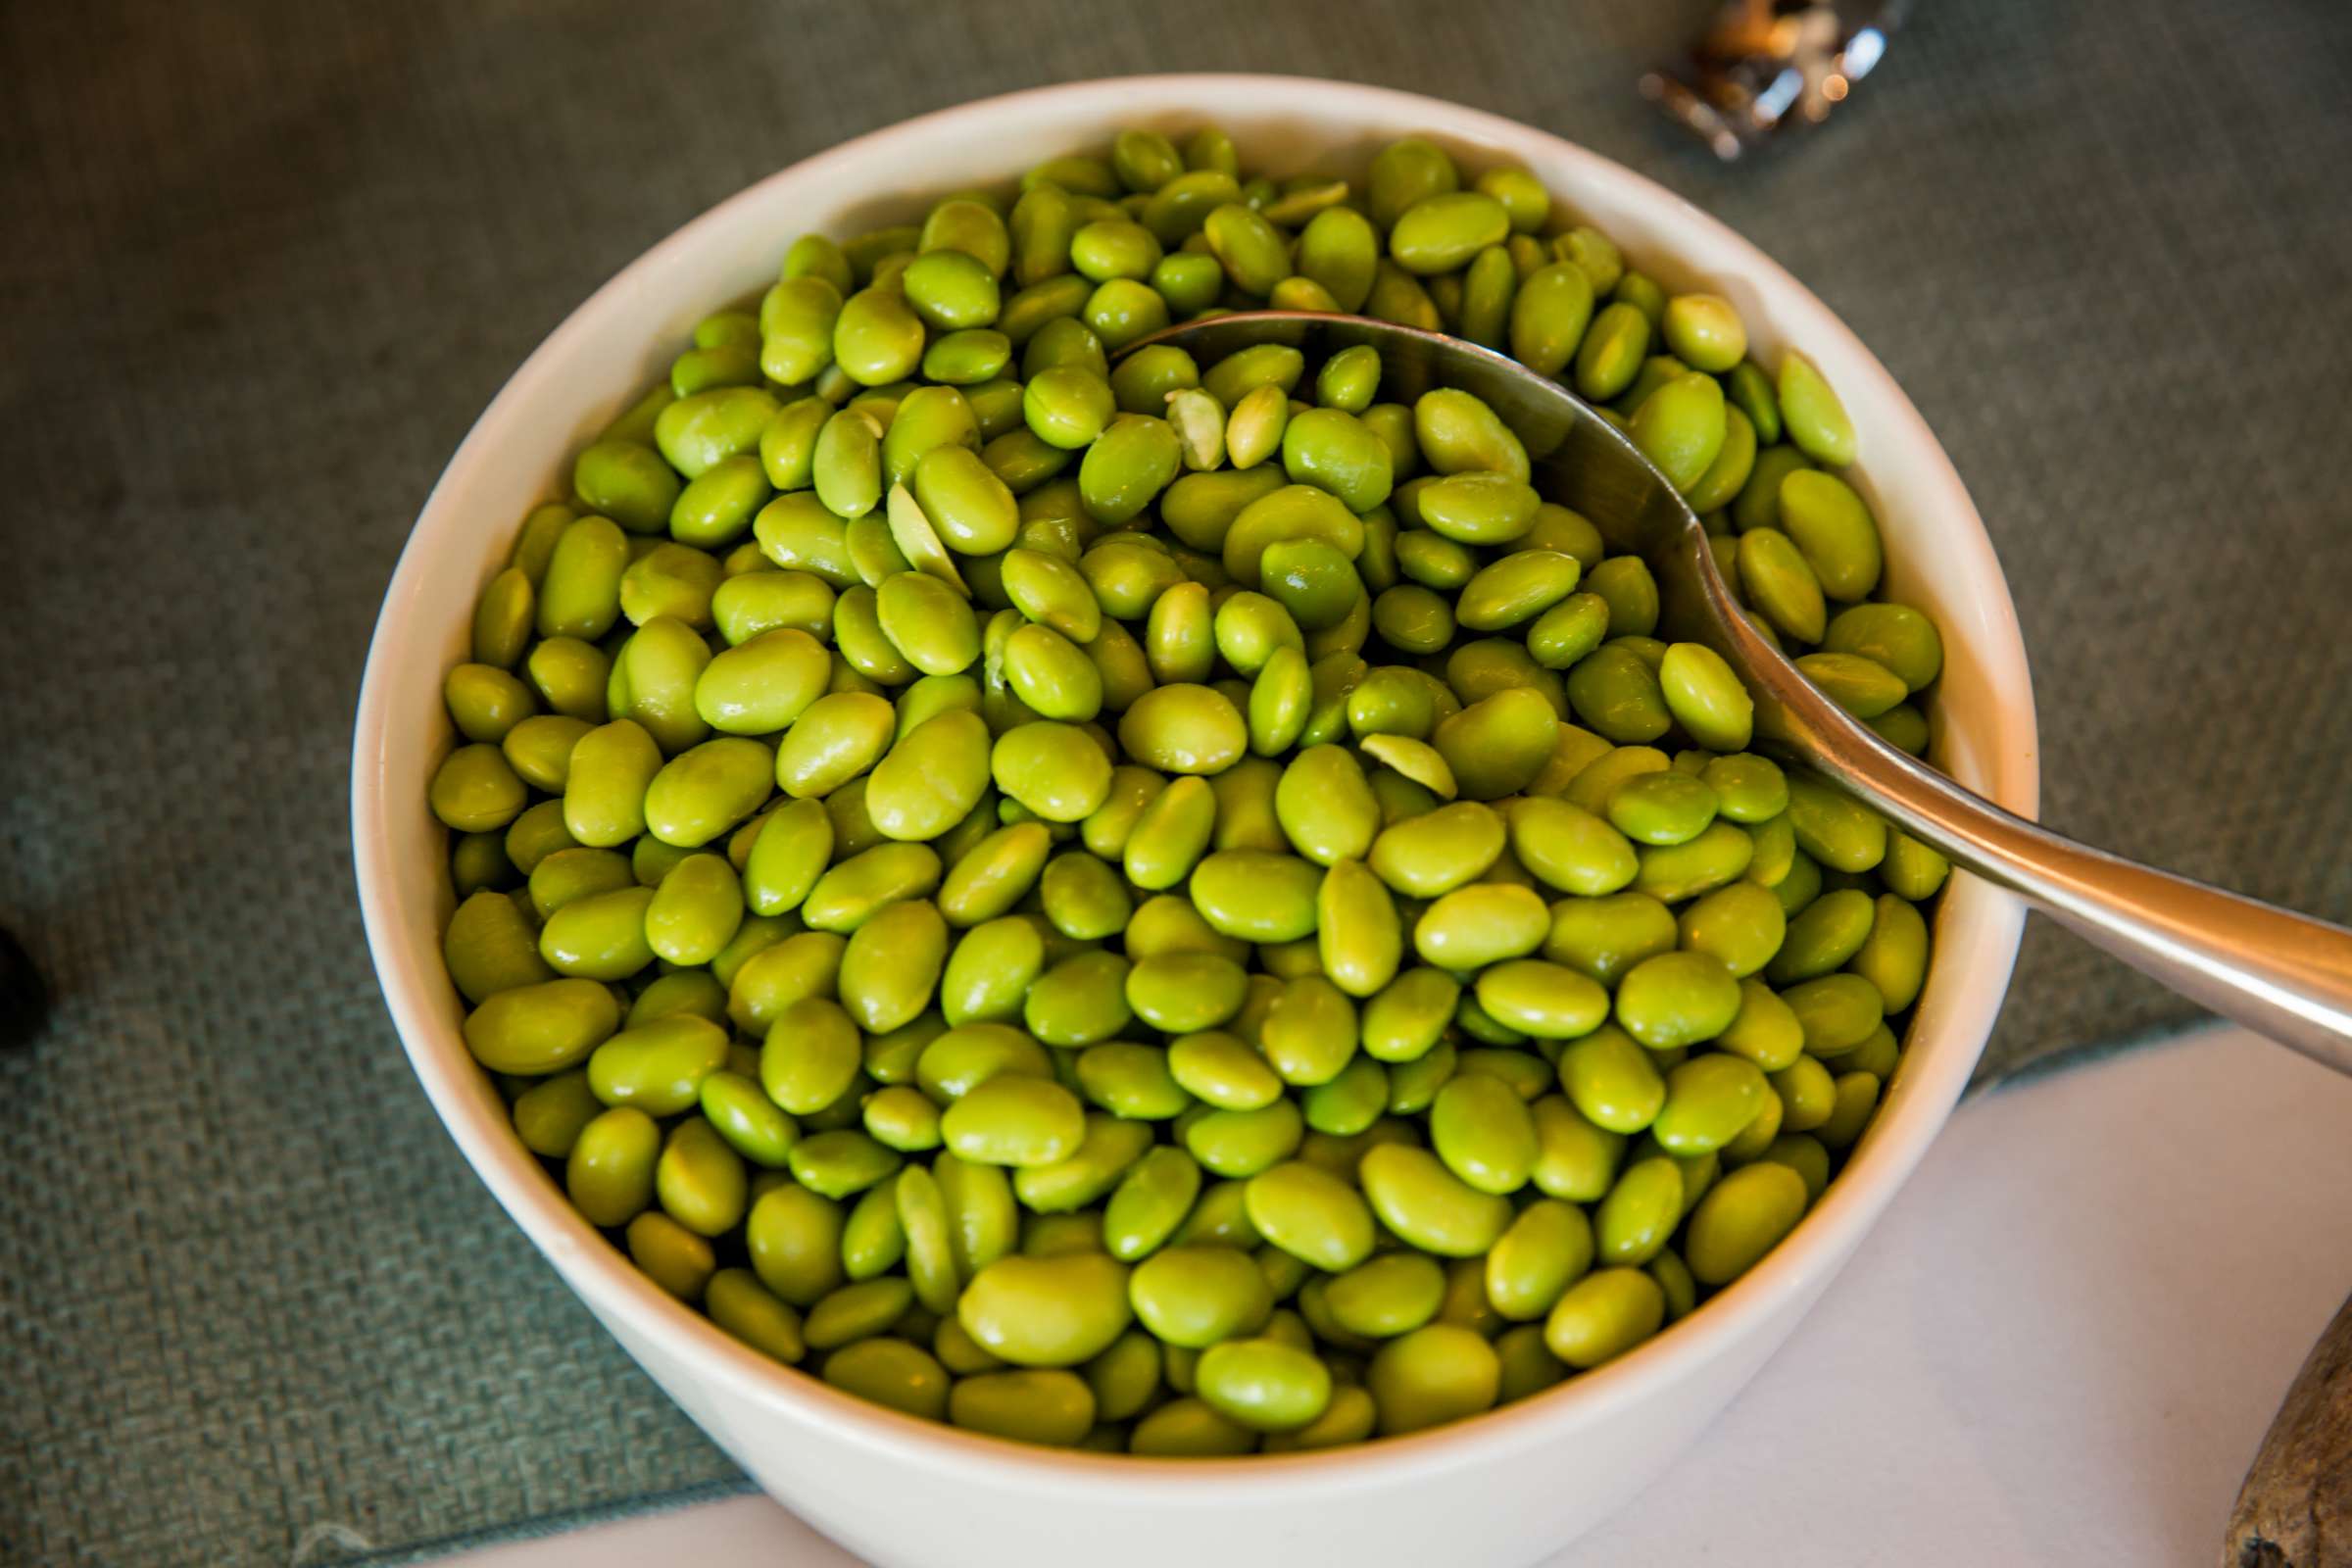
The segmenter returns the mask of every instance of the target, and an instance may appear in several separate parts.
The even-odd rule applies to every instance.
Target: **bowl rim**
[[[1927,466],[1912,486],[1933,495],[1932,512],[1985,556],[1996,594],[1977,608],[1976,643],[2001,706],[1991,722],[2003,744],[1956,769],[2012,810],[2034,815],[2039,792],[2032,686],[2014,608],[1984,526],[1943,449],[1893,378],[1843,322],[1775,261],[1720,220],[1628,168],[1547,131],[1448,101],[1386,87],[1282,74],[1202,73],[1091,78],[984,98],[893,123],[781,168],[682,225],[614,274],[542,340],[477,417],[428,495],[400,557],[369,643],[355,723],[351,805],[355,875],[370,956],[405,1051],[446,1129],[504,1208],[608,1329],[616,1319],[661,1342],[684,1374],[745,1394],[766,1411],[842,1445],[961,1479],[1041,1490],[1083,1484],[1097,1501],[1203,1505],[1278,1490],[1297,1497],[1320,1485],[1350,1488],[1477,1465],[1596,1423],[1692,1377],[1779,1308],[1822,1287],[1903,1183],[1959,1097],[2006,991],[2026,911],[2014,897],[1965,873],[1953,877],[1938,923],[1939,966],[1965,966],[1976,983],[1946,1002],[1938,1033],[1976,1037],[1980,1046],[1906,1058],[1921,1064],[1798,1228],[1746,1275],[1633,1351],[1517,1403],[1424,1433],[1313,1453],[1185,1460],[1036,1448],[907,1416],[838,1391],[806,1370],[774,1363],[664,1293],[569,1206],[538,1161],[483,1103],[481,1072],[427,997],[447,984],[436,941],[416,942],[396,906],[388,803],[401,751],[391,744],[393,667],[416,623],[449,613],[424,588],[431,562],[467,527],[453,492],[552,379],[560,354],[597,318],[624,308],[662,266],[784,182],[884,158],[1049,107],[1141,120],[1211,117],[1214,103],[1266,99],[1506,153],[1535,144],[1585,181],[1657,213],[1737,258],[1742,275],[1776,296],[1815,359],[1834,354],[1846,394],[1906,426]],[[1966,926],[1965,951],[1944,946],[1953,927]]]

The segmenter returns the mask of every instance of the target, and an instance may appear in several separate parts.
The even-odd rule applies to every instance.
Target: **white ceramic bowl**
[[[1860,482],[1889,534],[1889,589],[1935,613],[1948,649],[1936,717],[1939,760],[1965,783],[2029,815],[2036,804],[2035,727],[2025,654],[1993,550],[1950,463],[1887,371],[1817,299],[1735,233],[1659,187],[1547,133],[1425,97],[1321,80],[1204,74],[1112,79],[1043,89],[940,112],[861,138],[777,173],[690,223],[622,271],[550,335],[481,416],[427,501],[399,565],[373,637],[357,722],[353,809],[357,874],[368,939],[392,1013],[418,1076],[467,1159],[567,1283],[670,1395],[770,1493],[827,1534],[883,1565],[1102,1565],[1294,1563],[1516,1565],[1542,1557],[1621,1505],[1678,1454],[1747,1380],[1841,1266],[1945,1121],[1983,1046],[2008,980],[2024,915],[2014,900],[1963,876],[1945,894],[1933,967],[1902,1067],[1870,1135],[1813,1213],[1762,1264],[1682,1323],[1616,1362],[1502,1411],[1433,1433],[1316,1456],[1220,1461],[1151,1461],[1028,1449],[900,1417],[763,1359],[662,1293],[579,1216],[513,1133],[500,1098],[467,1054],[437,942],[453,897],[425,785],[453,735],[439,697],[442,673],[464,656],[474,596],[501,565],[525,509],[559,490],[572,452],[664,367],[695,318],[766,283],[785,245],[807,229],[844,234],[916,214],[925,195],[997,181],[1051,155],[1104,146],[1119,127],[1224,124],[1254,171],[1361,168],[1378,144],[1409,131],[1432,135],[1472,168],[1516,161],[1672,290],[1702,284],[1736,301],[1767,364],[1782,345],[1802,346],[1842,395],[1861,436]]]

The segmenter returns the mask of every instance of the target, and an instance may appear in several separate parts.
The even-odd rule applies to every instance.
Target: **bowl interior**
[[[390,587],[369,655],[355,736],[354,851],[368,938],[392,1012],[417,1073],[465,1153],[518,1222],[601,1317],[660,1335],[694,1375],[736,1383],[778,1413],[933,1465],[1055,1472],[1150,1492],[1198,1484],[1255,1485],[1318,1469],[1377,1470],[1472,1460],[1487,1446],[1537,1442],[1687,1377],[1792,1297],[1816,1292],[1907,1175],[1966,1083],[2006,986],[2023,915],[2015,901],[1965,875],[1954,879],[1937,917],[1936,956],[1903,1060],[1871,1132],[1822,1201],[1773,1255],[1697,1312],[1620,1360],[1509,1409],[1422,1436],[1331,1455],[1182,1463],[1041,1452],[904,1419],[760,1358],[660,1292],[582,1219],[511,1131],[504,1105],[462,1043],[460,1004],[440,964],[439,934],[453,904],[440,829],[425,808],[425,783],[454,734],[439,698],[441,674],[464,655],[474,595],[503,564],[527,508],[565,491],[571,454],[664,370],[702,314],[763,289],[789,241],[811,229],[840,237],[918,214],[926,200],[958,188],[999,186],[1046,156],[1100,147],[1130,124],[1181,132],[1212,120],[1231,131],[1253,172],[1359,173],[1379,145],[1404,132],[1431,135],[1473,172],[1506,161],[1530,168],[1569,212],[1600,228],[1671,291],[1702,285],[1735,301],[1766,365],[1787,345],[1804,348],[1842,395],[1861,436],[1857,481],[1888,534],[1888,592],[1936,615],[1948,657],[1933,717],[1936,760],[1966,784],[2027,815],[2037,804],[2033,701],[2014,612],[1984,530],[1944,454],[1885,369],[1812,294],[1719,222],[1639,176],[1550,135],[1438,100],[1340,83],[1272,77],[1169,75],[1074,84],[967,105],[866,136],[786,170],[696,220],[624,270],[550,336],[481,416],[427,501]]]

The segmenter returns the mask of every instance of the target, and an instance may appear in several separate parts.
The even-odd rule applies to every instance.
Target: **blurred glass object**
[[[1909,8],[1909,0],[1728,0],[1685,60],[1643,75],[1641,91],[1703,140],[1719,159],[1735,163],[1791,128],[1818,124],[1851,96],[1853,86],[1881,63],[1889,35]]]

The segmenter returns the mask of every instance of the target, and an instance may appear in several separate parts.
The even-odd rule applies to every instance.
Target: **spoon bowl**
[[[1257,343],[1288,343],[1315,359],[1358,345],[1380,354],[1384,394],[1407,403],[1438,387],[1458,387],[1485,402],[1526,446],[1537,491],[1585,514],[1614,550],[1642,557],[1659,586],[1662,628],[1719,653],[1756,700],[1756,731],[1787,756],[1843,789],[1956,863],[2024,896],[2030,904],[2178,993],[2340,1071],[2352,1075],[2352,931],[2084,847],[2001,808],[1888,743],[1823,694],[1750,620],[1720,571],[1701,520],[1668,479],[1615,423],[1562,386],[1497,352],[1438,332],[1365,318],[1294,311],[1237,312],[1165,329],[1128,347],[1180,347],[1204,366]]]

